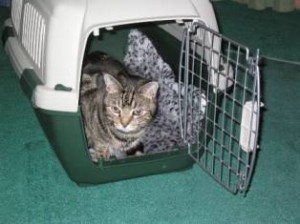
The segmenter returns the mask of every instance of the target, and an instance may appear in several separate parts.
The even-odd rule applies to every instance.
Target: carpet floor
[[[300,105],[300,65],[270,60],[271,57],[292,61],[300,61],[300,12],[294,12],[281,14],[270,10],[256,11],[247,8],[246,6],[228,2],[216,2],[215,8],[222,33],[235,40],[252,48],[259,48],[266,58],[262,76],[264,109],[261,130],[260,144],[255,171],[248,194],[244,198],[240,195],[233,195],[220,186],[197,166],[187,171],[150,176],[101,185],[85,187],[80,187],[69,179],[50,146],[34,114],[32,107],[20,88],[19,82],[1,45],[0,50],[0,223],[28,223],[32,224],[55,223],[179,223],[300,223]],[[0,25],[9,15],[9,10],[0,8]]]

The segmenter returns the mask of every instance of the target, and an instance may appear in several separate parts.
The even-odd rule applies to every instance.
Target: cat
[[[147,128],[155,116],[157,109],[157,98],[159,86],[158,82],[149,80],[129,73],[125,66],[120,62],[109,55],[98,50],[87,55],[84,60],[83,65],[81,83],[80,100],[81,110],[83,117],[87,142],[90,149],[90,154],[93,161],[96,162],[101,158],[108,160],[114,155],[118,159],[137,153],[142,154],[141,150],[135,150],[142,148],[141,140]]]

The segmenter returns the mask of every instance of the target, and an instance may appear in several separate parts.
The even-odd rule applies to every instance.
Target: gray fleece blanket
[[[206,97],[199,89],[193,86],[188,86],[188,102],[185,102],[187,104],[186,129],[187,132],[185,140],[182,137],[180,125],[183,121],[183,117],[180,108],[184,107],[184,93],[186,92],[184,86],[179,84],[175,80],[175,74],[167,63],[165,63],[148,37],[139,31],[135,29],[129,33],[128,40],[128,48],[124,60],[126,67],[134,74],[139,75],[145,78],[159,82],[158,107],[157,115],[149,127],[143,139],[144,151],[146,154],[170,150],[175,146],[182,146],[189,143],[192,144],[196,141],[207,104]]]

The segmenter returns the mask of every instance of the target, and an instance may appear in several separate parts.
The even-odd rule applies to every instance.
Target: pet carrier
[[[248,187],[255,162],[260,109],[260,83],[258,65],[258,53],[251,54],[247,48],[219,34],[214,12],[210,0],[164,0],[130,1],[104,0],[51,0],[13,0],[11,7],[11,18],[6,21],[3,36],[6,51],[19,78],[21,86],[31,102],[38,118],[53,148],[70,178],[80,184],[95,184],[142,176],[191,168],[195,162],[233,193],[245,191]],[[156,74],[161,86],[165,85],[172,90],[177,99],[171,102],[177,107],[175,121],[181,144],[174,145],[171,150],[162,150],[158,153],[150,153],[143,156],[133,156],[122,159],[100,160],[98,164],[92,162],[89,156],[79,102],[80,84],[83,56],[94,50],[100,50],[108,53],[121,60],[131,69],[150,71]],[[165,73],[173,73],[172,83],[166,83]],[[158,140],[157,147],[163,146]]]

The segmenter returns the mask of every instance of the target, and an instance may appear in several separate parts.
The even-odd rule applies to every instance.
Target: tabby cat
[[[97,51],[91,53],[84,59],[80,95],[81,109],[84,121],[86,136],[92,159],[95,163],[101,157],[107,160],[113,155],[117,158],[123,158],[142,145],[140,141],[144,134],[148,125],[150,124],[154,117],[157,109],[157,95],[159,86],[158,82],[147,80],[141,77],[130,74],[122,63],[113,58],[108,54]]]

